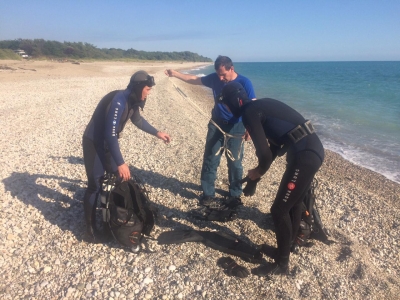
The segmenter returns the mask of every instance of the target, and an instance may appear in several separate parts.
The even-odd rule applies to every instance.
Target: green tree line
[[[145,60],[158,60],[179,61],[202,62],[211,62],[211,59],[189,51],[175,52],[164,52],[158,51],[150,52],[131,49],[125,50],[113,48],[98,48],[92,44],[79,42],[69,42],[47,41],[43,39],[35,39],[31,40],[27,39],[17,39],[15,40],[6,40],[0,41],[0,49],[8,49],[15,50],[19,49],[24,50],[26,54],[33,58],[43,58],[41,57],[60,59],[92,59],[105,60],[122,59]]]

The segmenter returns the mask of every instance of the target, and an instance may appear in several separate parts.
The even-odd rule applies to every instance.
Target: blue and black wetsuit
[[[104,171],[112,172],[116,172],[118,166],[124,164],[118,141],[119,135],[122,131],[129,120],[140,129],[152,135],[156,135],[158,131],[145,120],[140,114],[140,108],[143,108],[145,101],[136,98],[135,93],[129,89],[113,91],[106,95],[99,103],[93,114],[91,119],[85,130],[83,137],[83,148],[84,162],[88,181],[88,185],[84,197],[84,201],[85,217],[87,222],[94,222],[94,217],[97,197],[100,190],[100,178],[104,175]]]
[[[301,203],[316,173],[324,160],[324,148],[316,133],[307,134],[296,142],[289,137],[288,133],[295,129],[298,125],[303,126],[306,122],[303,116],[287,105],[277,100],[265,98],[245,104],[241,109],[243,122],[251,137],[255,147],[259,163],[258,167],[261,174],[266,173],[276,156],[287,152],[287,166],[283,176],[275,199],[271,208],[271,212],[276,230],[276,234],[279,256],[283,263],[287,265],[292,242],[299,228],[302,209]]]

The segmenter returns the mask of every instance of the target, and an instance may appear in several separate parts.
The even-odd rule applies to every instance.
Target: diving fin
[[[203,237],[203,244],[209,247],[222,252],[240,257],[246,261],[254,263],[258,262],[262,260],[262,255],[261,251],[257,248],[253,247],[245,242],[241,240],[222,232],[217,232],[197,231],[198,234]]]
[[[204,238],[200,235],[194,230],[174,230],[176,231],[171,231],[163,232],[157,237],[158,244],[172,244],[190,242],[202,242]]]
[[[252,263],[258,263],[262,261],[262,252],[257,248],[252,246],[241,240],[222,232],[199,231],[193,230],[176,230],[174,231],[164,232],[159,235],[157,239],[159,244],[171,244],[189,242],[200,242],[211,248],[222,252],[240,257],[245,260]]]

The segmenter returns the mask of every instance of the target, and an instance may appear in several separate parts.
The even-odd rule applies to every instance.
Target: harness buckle
[[[312,134],[316,131],[315,130],[309,119],[308,121],[307,121],[302,125],[306,130],[309,133],[307,134]]]
[[[313,126],[309,120],[304,123],[305,124],[299,125],[297,126],[293,129],[287,134],[292,143],[296,143],[298,142],[306,136],[311,134],[315,132],[315,130]]]

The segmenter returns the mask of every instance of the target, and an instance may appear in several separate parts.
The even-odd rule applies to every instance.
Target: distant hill
[[[15,50],[19,49],[24,50],[26,54],[33,58],[74,59],[85,59],[108,60],[120,59],[137,60],[157,60],[178,61],[201,62],[212,62],[212,59],[188,51],[178,52],[163,52],[159,51],[153,52],[149,52],[132,49],[125,50],[113,48],[98,48],[88,43],[76,42],[69,42],[47,41],[43,39],[36,39],[32,40],[26,39],[18,39],[14,40],[6,40],[0,41],[0,49],[4,49]]]

